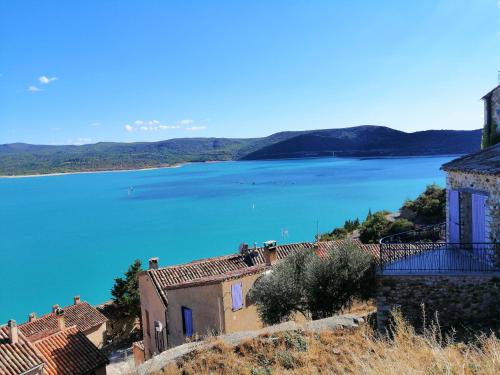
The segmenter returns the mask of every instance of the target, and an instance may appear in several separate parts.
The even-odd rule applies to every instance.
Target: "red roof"
[[[197,285],[201,283],[208,283],[227,279],[234,278],[235,274],[251,272],[248,268],[253,268],[260,265],[261,266],[265,264],[263,253],[264,248],[257,248],[250,264],[241,253],[203,259],[184,264],[149,270],[146,271],[150,276],[154,284],[165,304],[167,304],[166,290]],[[306,248],[314,248],[314,243],[297,243],[295,244],[279,245],[276,250],[278,260],[283,259],[295,250]]]
[[[32,344],[21,334],[19,334],[19,340],[17,344],[11,344],[9,340],[8,329],[7,326],[0,327],[0,375],[18,375],[43,365],[44,361],[40,354],[36,350]]]
[[[107,359],[91,341],[75,326],[62,330],[34,342],[34,346],[38,349],[45,359],[46,363],[44,370],[44,375],[71,375],[88,374],[99,368],[104,366],[108,363]]]
[[[318,245],[318,255],[324,256],[330,251],[335,250],[349,243],[351,243],[355,245],[365,252],[372,256],[378,262],[380,255],[380,248],[379,244],[364,244],[360,241],[356,239],[352,240],[337,240],[333,241],[321,242]]]
[[[95,308],[86,302],[81,302],[64,308],[63,307],[64,312],[65,322],[67,326],[71,326],[75,325],[80,331],[85,332],[93,328],[100,326],[108,320],[106,317]],[[34,320],[34,321],[25,323],[19,326],[20,331],[28,338],[49,332],[58,330],[57,318],[55,313],[49,313]]]

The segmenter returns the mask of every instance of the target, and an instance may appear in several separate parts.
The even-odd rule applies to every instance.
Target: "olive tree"
[[[256,304],[258,312],[263,322],[267,324],[275,324],[288,319],[295,313],[302,313],[305,317],[316,319],[329,316],[352,304],[355,298],[365,300],[373,294],[375,266],[371,256],[363,252],[356,246],[348,243],[341,248],[329,253],[324,257],[320,257],[310,250],[305,249],[295,252],[279,263],[269,272],[258,279],[250,291],[250,297]]]

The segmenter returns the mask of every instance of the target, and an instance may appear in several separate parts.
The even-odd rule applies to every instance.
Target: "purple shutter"
[[[487,197],[484,195],[476,194],[472,194],[472,238],[474,243],[482,243],[486,242],[486,222],[485,217],[486,209],[486,201]]]
[[[459,194],[457,190],[448,189],[448,225],[449,237],[448,241],[451,243],[460,243],[459,217]]]
[[[235,311],[241,309],[243,306],[243,298],[242,287],[242,283],[236,283],[231,286],[232,306],[232,310]]]
[[[191,309],[186,307],[182,307],[181,309],[182,313],[183,327],[183,332],[185,336],[189,337],[193,336],[193,324],[192,311]]]

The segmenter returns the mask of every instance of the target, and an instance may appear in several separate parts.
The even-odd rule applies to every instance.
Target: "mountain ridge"
[[[354,127],[297,131],[285,131],[258,138],[220,138],[216,137],[178,138],[153,142],[101,142],[83,145],[37,145],[21,142],[0,145],[0,176],[13,176],[39,174],[135,169],[164,167],[186,162],[299,158],[328,156],[353,157],[412,156],[420,156],[470,153],[480,149],[481,129],[468,131],[460,130],[431,130],[408,133],[383,126],[371,125],[362,125]]]

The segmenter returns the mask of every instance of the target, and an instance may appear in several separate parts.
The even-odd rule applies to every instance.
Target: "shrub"
[[[318,319],[328,317],[347,307],[351,306],[354,299],[366,300],[373,295],[375,282],[375,265],[372,257],[353,244],[349,244],[337,250],[333,251],[324,259],[317,257],[307,265],[305,284],[306,298],[308,302],[308,308],[313,319]]]
[[[353,244],[347,244],[344,248],[335,250],[325,258],[321,258],[309,250],[297,251],[276,265],[271,273],[263,276],[256,281],[250,292],[250,297],[256,304],[258,312],[263,322],[267,324],[275,324],[288,319],[295,313],[300,312],[306,317],[319,318],[329,316],[350,305],[354,298],[367,299],[372,295],[374,283],[374,266],[372,257],[361,250]]]
[[[416,213],[415,222],[419,224],[437,224],[445,221],[446,194],[444,189],[435,184],[427,186],[426,190],[422,193],[414,200],[407,200],[401,209],[408,209]]]
[[[274,267],[271,273],[261,276],[254,284],[249,294],[249,298],[256,303],[257,309],[263,322],[267,324],[275,324],[281,322],[290,318],[293,313],[298,311],[307,314],[307,304],[304,298],[304,285],[303,281],[305,277],[304,273],[307,265],[315,255],[309,250],[306,249],[295,252]]]
[[[386,217],[386,212],[382,211],[379,211],[372,214],[370,212],[367,217],[367,218],[360,228],[360,240],[364,243],[377,243],[380,238],[386,235],[389,231],[391,223]]]

